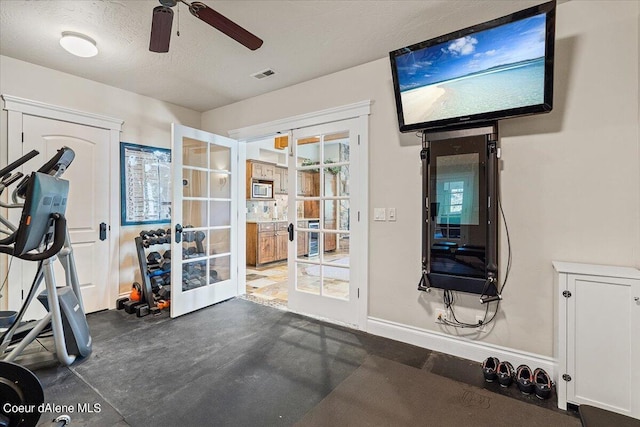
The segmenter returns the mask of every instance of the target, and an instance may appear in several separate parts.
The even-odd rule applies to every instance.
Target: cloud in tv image
[[[407,125],[540,104],[544,102],[545,42],[545,14],[535,16],[401,55],[396,58],[397,75],[400,89],[404,120]]]

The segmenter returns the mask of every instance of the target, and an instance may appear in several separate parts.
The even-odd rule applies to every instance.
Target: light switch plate
[[[374,221],[386,221],[386,219],[385,208],[374,208]]]
[[[389,208],[388,211],[388,220],[391,221],[396,221],[396,208]]]

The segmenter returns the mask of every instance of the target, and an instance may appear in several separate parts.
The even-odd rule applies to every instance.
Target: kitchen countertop
[[[288,220],[284,219],[279,220],[267,219],[247,219],[246,222],[249,223],[261,223],[282,222],[288,222]],[[319,218],[299,218],[296,220],[301,221],[310,221],[308,220],[315,221],[319,221]]]

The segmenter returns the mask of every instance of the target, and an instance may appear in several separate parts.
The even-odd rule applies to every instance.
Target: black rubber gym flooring
[[[357,368],[370,353],[416,367],[422,367],[429,354],[427,350],[328,324],[240,299],[233,299],[176,319],[131,316],[121,311],[100,312],[88,316],[93,339],[93,354],[86,360],[76,363],[70,368],[50,368],[35,371],[44,385],[46,401],[61,405],[100,404],[100,413],[70,413],[74,425],[117,426],[255,426],[291,425],[318,403]],[[40,422],[44,426],[56,414],[44,414]]]
[[[39,425],[46,426],[59,413],[70,413],[72,425],[86,426],[288,426],[298,421],[359,367],[371,355],[380,357],[522,399],[515,388],[503,389],[483,381],[480,364],[323,322],[240,299],[233,299],[176,319],[166,316],[137,318],[122,311],[106,311],[88,315],[93,341],[93,353],[88,359],[74,363],[70,368],[54,367],[34,371],[44,385],[46,402],[66,406],[67,411],[55,411],[43,414]],[[528,400],[536,405],[555,410],[555,397],[547,401]],[[77,412],[88,407],[99,408],[99,412]],[[68,408],[77,408],[73,414]]]

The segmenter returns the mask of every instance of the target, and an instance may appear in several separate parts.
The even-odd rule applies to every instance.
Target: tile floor
[[[246,299],[266,305],[286,310],[288,301],[288,264],[285,260],[259,267],[247,266],[246,273]],[[347,299],[349,290],[349,269],[337,266],[348,264],[349,251],[335,251],[324,255],[324,261],[337,264],[333,266],[323,266],[323,295],[341,299]],[[313,294],[319,294],[321,284],[318,265],[298,262],[298,278],[297,282],[299,290]],[[317,262],[317,258],[311,260]]]

